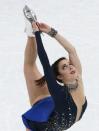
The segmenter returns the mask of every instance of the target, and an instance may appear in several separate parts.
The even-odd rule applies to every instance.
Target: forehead
[[[61,60],[59,63],[59,65],[60,67],[64,65],[65,64],[69,64],[69,60],[67,59],[63,59],[65,60]]]

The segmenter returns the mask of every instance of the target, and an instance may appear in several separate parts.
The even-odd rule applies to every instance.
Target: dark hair
[[[52,69],[57,81],[61,83],[63,83],[62,80],[61,80],[56,77],[60,74],[58,69],[58,65],[60,61],[66,59],[65,57],[62,57],[60,58],[53,63],[51,67],[52,67]],[[36,85],[43,86],[44,85],[46,81],[45,76],[41,77],[40,79],[36,80],[35,79]]]

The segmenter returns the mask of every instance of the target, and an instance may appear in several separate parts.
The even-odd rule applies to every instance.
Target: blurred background
[[[38,22],[44,22],[52,26],[58,30],[62,35],[74,45],[77,51],[80,58],[83,69],[83,77],[85,89],[85,93],[88,100],[88,107],[81,121],[78,122],[67,131],[99,131],[99,75],[98,77],[99,71],[99,13],[99,1],[97,0],[56,0],[4,0],[0,2],[0,131],[25,131],[25,128],[22,122],[21,115],[29,109],[30,107],[28,95],[26,88],[26,85],[23,72],[24,51],[26,44],[26,35],[24,32],[24,26],[25,28],[23,13],[22,11],[25,4],[31,7],[36,13],[38,17]],[[43,38],[44,44],[51,63],[52,63],[59,57],[67,55],[66,51],[53,39],[44,34]],[[42,67],[40,63],[39,59],[37,59],[37,63],[42,73],[43,73]]]

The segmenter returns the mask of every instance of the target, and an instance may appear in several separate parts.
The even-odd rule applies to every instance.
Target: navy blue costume
[[[71,127],[75,122],[77,114],[77,107],[68,89],[68,87],[62,86],[59,84],[57,82],[54,75],[53,71],[49,62],[48,57],[44,48],[40,34],[40,32],[39,31],[35,32],[35,33],[37,44],[38,53],[41,63],[43,67],[45,77],[48,87],[51,96],[48,97],[41,100],[40,100],[33,105],[30,110],[23,114],[22,117],[23,122],[27,128],[28,128],[32,131],[62,131],[67,129]],[[84,113],[87,106],[87,101],[85,96],[85,102],[83,106],[82,104],[82,109],[81,114],[79,118],[79,120],[81,119]]]

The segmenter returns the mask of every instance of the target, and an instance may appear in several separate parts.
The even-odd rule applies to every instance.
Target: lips
[[[75,72],[76,71],[71,71],[72,72],[69,74],[74,74]]]

